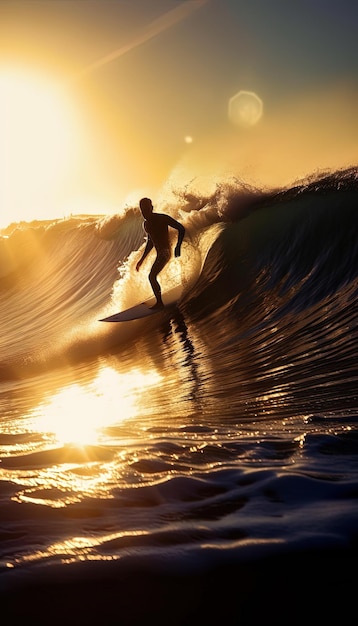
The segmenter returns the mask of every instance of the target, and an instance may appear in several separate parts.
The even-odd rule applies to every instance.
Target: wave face
[[[73,333],[78,337],[81,326],[96,318],[96,314],[107,300],[118,274],[118,266],[143,240],[138,217],[130,213],[122,218],[117,217],[110,219],[110,229],[107,221],[100,218],[85,217],[46,222],[23,224],[12,230],[0,240],[0,249],[2,274],[0,278],[0,299],[3,323],[3,341],[1,345],[1,364],[4,374],[25,376],[38,361],[49,368],[54,351],[60,356],[63,336]]]
[[[258,351],[279,356],[305,359],[307,372],[323,355],[332,357],[344,370],[357,340],[357,317],[358,259],[357,184],[356,171],[350,171],[342,175],[332,175],[265,198],[251,209],[249,215],[225,225],[211,247],[200,277],[185,305],[189,313],[199,319],[209,316],[218,323],[223,315],[236,322],[240,335],[254,338]],[[228,203],[226,214],[235,217],[232,204]]]

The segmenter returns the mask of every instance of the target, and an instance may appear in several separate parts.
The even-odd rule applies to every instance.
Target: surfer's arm
[[[174,221],[170,221],[170,225],[178,231],[178,237],[177,242],[174,253],[176,257],[180,256],[181,250],[181,245],[185,235],[185,230],[184,226],[172,218],[173,220]]]
[[[150,237],[148,236],[145,248],[143,252],[142,256],[136,265],[136,270],[138,271],[140,268],[144,260],[153,247],[153,243]]]
[[[181,245],[185,235],[185,229],[183,225],[169,215],[164,216],[166,217],[167,224],[178,231],[178,237],[177,242],[174,253],[176,257],[180,256],[181,250]]]

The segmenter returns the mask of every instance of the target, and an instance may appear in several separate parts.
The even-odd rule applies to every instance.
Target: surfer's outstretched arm
[[[142,256],[136,265],[136,270],[138,271],[140,268],[144,260],[153,247],[153,243],[151,238],[148,235],[146,246],[142,255]]]

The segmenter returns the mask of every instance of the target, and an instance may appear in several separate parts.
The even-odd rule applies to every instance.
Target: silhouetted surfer
[[[161,294],[161,288],[158,282],[157,277],[160,272],[170,260],[171,254],[168,227],[170,226],[178,231],[178,238],[174,253],[175,257],[179,257],[181,253],[181,246],[185,233],[185,228],[177,221],[169,215],[158,213],[153,213],[153,208],[152,201],[148,198],[142,198],[139,204],[144,220],[144,227],[148,236],[146,246],[142,256],[136,266],[136,270],[138,271],[146,257],[153,247],[155,248],[157,255],[148,277],[156,299],[156,303],[153,308],[163,308],[163,304]]]

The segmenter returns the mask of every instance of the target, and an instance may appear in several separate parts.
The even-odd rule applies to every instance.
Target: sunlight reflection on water
[[[132,450],[131,441],[143,432],[143,426],[138,425],[137,418],[141,417],[143,405],[151,389],[155,392],[163,379],[156,369],[147,363],[146,369],[137,367],[121,372],[108,365],[103,365],[92,379],[65,385],[55,392],[47,394],[25,413],[21,423],[26,435],[24,442],[15,434],[10,436],[16,438],[17,444],[8,450],[1,469],[2,478],[18,485],[17,493],[13,495],[13,500],[19,503],[29,503],[54,508],[61,508],[81,502],[85,498],[112,498],[111,490],[121,479],[128,449]],[[122,425],[128,421],[128,427]],[[4,445],[4,453],[8,446]]]
[[[90,384],[82,385],[77,383],[67,386],[47,400],[36,407],[32,412],[33,418],[31,427],[34,431],[47,433],[52,435],[56,443],[83,445],[96,444],[101,441],[101,433],[104,428],[117,424],[134,417],[138,414],[138,400],[141,393],[147,389],[158,384],[162,378],[156,370],[144,371],[134,369],[128,372],[119,372],[109,367],[104,367]]]

